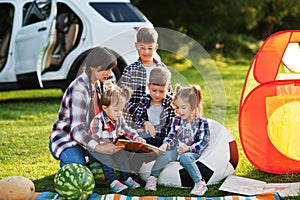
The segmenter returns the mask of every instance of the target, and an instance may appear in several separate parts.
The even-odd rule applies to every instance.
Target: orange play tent
[[[267,38],[253,59],[249,68],[245,81],[240,101],[239,116],[239,131],[241,144],[247,158],[256,168],[266,172],[280,174],[287,173],[300,172],[300,30],[290,30],[276,33]]]

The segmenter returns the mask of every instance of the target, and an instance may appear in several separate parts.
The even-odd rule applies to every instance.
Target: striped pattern
[[[98,195],[94,193],[88,200],[280,200],[280,197],[276,194],[270,193],[253,196],[249,197],[237,196],[233,196],[215,197],[169,197],[149,196],[140,196],[142,197],[134,196],[127,196],[120,194],[112,194],[102,195]]]
[[[107,194],[101,195],[94,193],[87,199],[90,200],[280,200],[280,196],[276,193],[268,193],[252,196],[244,197],[246,196],[240,196],[234,195],[235,196],[214,197],[171,197],[149,196],[127,196],[120,194]],[[45,192],[39,193],[37,191],[31,200],[58,200],[57,193],[49,192]]]

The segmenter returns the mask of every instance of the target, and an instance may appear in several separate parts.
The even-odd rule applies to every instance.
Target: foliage
[[[156,0],[149,1],[143,0],[133,2],[153,23],[155,27],[162,27],[172,29],[188,35],[198,41],[207,51],[215,53],[216,58],[221,57],[226,59],[229,58],[240,61],[241,54],[248,59],[253,57],[253,53],[257,51],[261,41],[266,39],[271,34],[284,29],[299,29],[299,25],[298,20],[300,16],[300,1],[296,0],[250,0],[217,0],[205,1],[189,0],[185,1],[173,0],[166,0],[162,1]]]

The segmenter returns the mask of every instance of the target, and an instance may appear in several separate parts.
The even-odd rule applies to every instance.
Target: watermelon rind
[[[57,173],[54,178],[54,186],[56,191],[59,195],[61,199],[72,200],[86,200],[93,192],[95,185],[95,181],[93,175],[93,174],[86,166],[79,164],[71,163],[73,164],[68,164],[63,166]]]
[[[95,181],[96,179],[100,179],[103,177],[100,175],[104,174],[102,172],[102,165],[97,161],[92,161],[94,160],[90,161],[89,161],[86,166],[88,167],[93,174]]]

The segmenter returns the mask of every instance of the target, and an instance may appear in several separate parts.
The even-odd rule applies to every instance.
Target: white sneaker
[[[145,187],[145,190],[150,190],[155,191],[157,190],[156,185],[157,187],[157,179],[159,179],[153,176],[149,176],[147,179]]]
[[[130,177],[127,177],[129,178],[125,181],[123,183],[130,188],[135,188],[133,189],[138,188],[140,187],[140,184],[138,183]]]
[[[110,188],[113,192],[118,193],[128,188],[128,187],[119,181],[118,180],[114,180],[110,185]]]
[[[208,189],[204,180],[202,180],[200,181],[196,183],[195,183],[194,187],[191,192],[190,194],[200,196],[204,195],[204,194]]]

